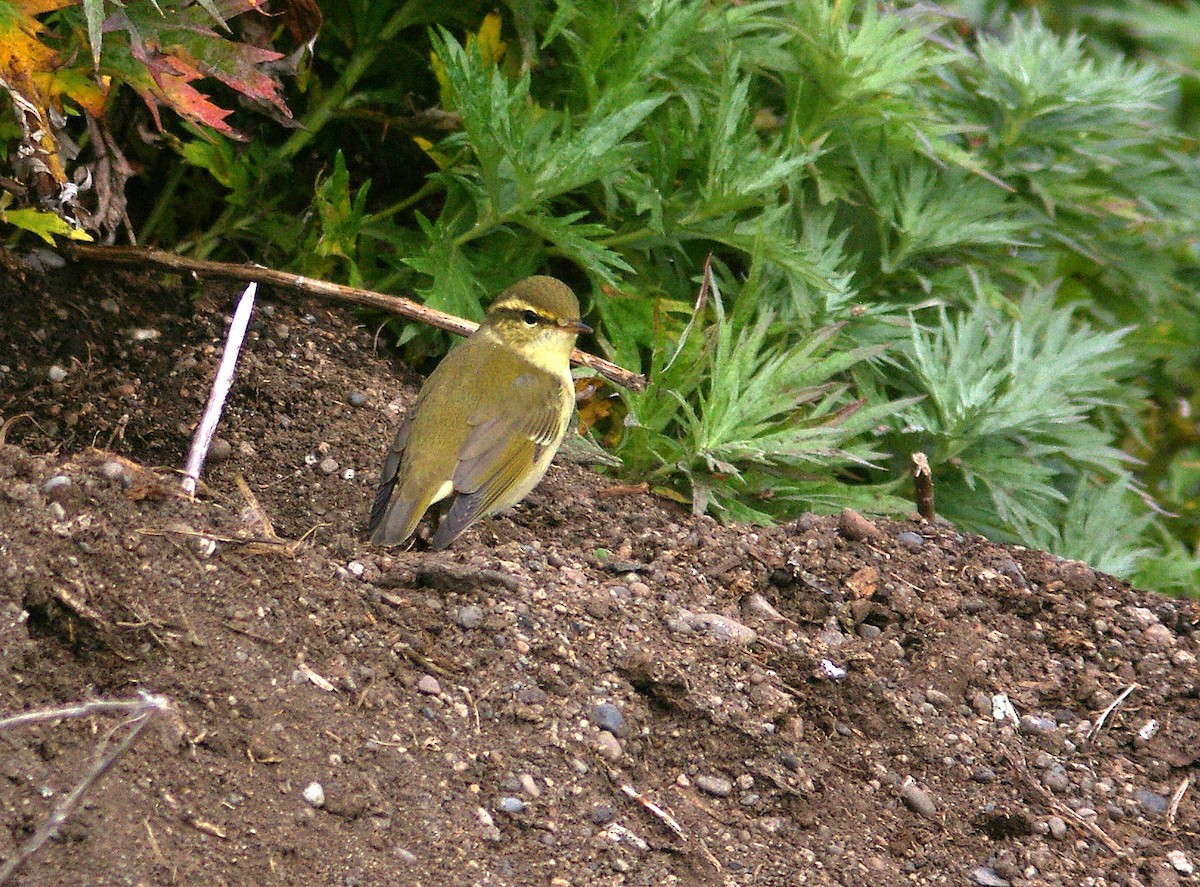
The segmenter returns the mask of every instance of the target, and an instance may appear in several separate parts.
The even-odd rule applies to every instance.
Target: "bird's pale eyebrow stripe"
[[[551,319],[544,314],[523,303],[517,302],[511,302],[493,306],[490,310],[489,314],[507,319],[523,321],[525,313],[531,311],[537,316],[539,323],[551,323]]]

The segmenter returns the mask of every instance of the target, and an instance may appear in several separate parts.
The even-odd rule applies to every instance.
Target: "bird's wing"
[[[400,424],[391,447],[385,459],[378,483],[376,497],[371,510],[368,526],[368,533],[374,535],[388,509],[389,502],[396,484],[400,465],[411,427],[415,406]]]
[[[564,400],[568,395],[561,379],[543,372],[526,372],[516,376],[511,384],[516,400],[524,406],[518,415],[507,412],[511,402],[506,396],[478,406],[467,420],[471,429],[460,451],[452,479],[456,496],[431,541],[433,549],[444,548],[477,518],[487,515],[518,485],[545,452],[560,439],[563,427]]]

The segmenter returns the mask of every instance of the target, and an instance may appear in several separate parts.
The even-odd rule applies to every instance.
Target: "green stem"
[[[615,234],[605,238],[601,238],[596,241],[601,245],[607,247],[617,247],[626,245],[653,237],[661,236],[647,227],[643,227],[632,231],[620,234]]]
[[[431,179],[426,181],[422,187],[405,198],[395,203],[372,216],[376,220],[383,220],[406,211],[422,201],[440,188],[440,184]]]
[[[392,17],[368,44],[359,46],[338,80],[304,121],[304,128],[296,130],[280,149],[279,154],[285,161],[295,157],[316,135],[346,101],[358,82],[399,31],[418,21],[419,15],[416,11],[421,4],[418,0],[409,0]]]
[[[141,244],[149,243],[166,214],[167,208],[173,205],[177,190],[187,169],[184,163],[180,162],[173,166],[155,204],[143,225],[138,239]]]

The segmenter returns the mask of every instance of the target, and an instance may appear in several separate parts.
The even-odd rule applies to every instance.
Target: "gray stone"
[[[1147,789],[1139,789],[1134,793],[1134,797],[1146,813],[1157,814],[1165,812],[1168,806],[1168,801],[1165,796]]]
[[[1045,716],[1036,716],[1027,714],[1020,717],[1019,728],[1021,733],[1030,734],[1042,734],[1051,732],[1058,726],[1053,719]]]
[[[1186,854],[1179,850],[1174,850],[1167,853],[1167,860],[1176,871],[1186,876],[1192,875],[1195,871],[1195,867]]]
[[[498,804],[498,809],[505,814],[514,815],[520,814],[525,810],[526,806],[524,801],[515,797],[502,797]]]
[[[419,680],[417,684],[417,689],[422,693],[433,696],[439,695],[442,691],[439,682],[431,675],[424,675]]]
[[[897,541],[900,546],[910,551],[914,551],[922,547],[925,541],[923,536],[918,533],[910,531],[901,532],[897,537]]]
[[[693,630],[699,632],[707,634],[719,643],[735,645],[748,645],[757,641],[757,631],[729,617],[720,614],[708,613],[699,613],[691,616],[688,623]]]
[[[348,401],[352,407],[362,407],[367,403],[368,399],[367,395],[361,391],[355,390],[348,393]]]
[[[982,885],[982,887],[1010,887],[1011,882],[1001,876],[993,869],[989,867],[981,866],[973,870],[973,878],[976,884]]]
[[[467,605],[459,608],[456,617],[456,621],[459,626],[465,630],[471,630],[478,627],[482,622],[484,618],[483,610],[480,607],[472,605]]]
[[[47,499],[53,502],[61,502],[65,501],[69,494],[72,483],[69,477],[60,474],[49,478],[43,485],[43,492]]]
[[[727,797],[732,793],[733,787],[733,782],[727,778],[722,776],[704,775],[696,776],[695,782],[696,786],[702,791],[716,797]]]
[[[1066,790],[1070,785],[1070,780],[1065,768],[1060,764],[1056,762],[1045,769],[1042,775],[1042,781],[1045,786],[1052,791],[1059,792]]]
[[[1063,840],[1067,834],[1067,824],[1061,817],[1053,816],[1048,819],[1047,824],[1049,834],[1056,840]]]
[[[624,717],[620,710],[613,703],[603,702],[592,707],[592,720],[601,730],[606,730],[616,736],[624,735],[626,725]]]

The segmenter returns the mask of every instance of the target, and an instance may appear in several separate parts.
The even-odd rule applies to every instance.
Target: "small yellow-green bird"
[[[398,430],[382,470],[369,523],[372,543],[391,546],[408,540],[431,505],[441,503],[442,517],[430,543],[433,550],[444,550],[474,521],[497,513],[521,501],[543,477],[566,432],[575,402],[569,359],[577,335],[592,329],[581,321],[578,301],[569,287],[553,277],[532,276],[507,289],[494,301],[477,331],[444,358],[424,384],[412,409]]]

